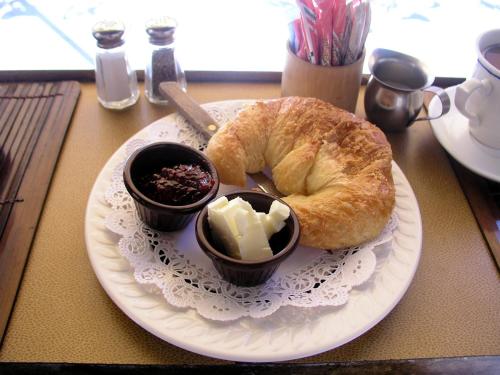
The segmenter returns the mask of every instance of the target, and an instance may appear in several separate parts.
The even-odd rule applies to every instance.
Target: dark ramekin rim
[[[125,186],[130,195],[141,204],[147,207],[155,209],[188,213],[189,212],[196,212],[209,201],[214,198],[218,191],[220,181],[215,167],[209,159],[201,152],[190,146],[174,142],[155,142],[137,150],[128,158],[123,171],[123,177]],[[187,151],[197,155],[199,158],[204,160],[214,181],[213,185],[209,192],[199,200],[194,203],[187,205],[168,205],[152,200],[142,193],[134,183],[131,174],[131,168],[134,161],[141,153],[146,152],[151,148],[156,147],[169,147],[172,146],[183,148]]]
[[[280,202],[286,205],[290,210],[290,218],[292,218],[294,230],[288,243],[279,253],[271,257],[256,261],[236,259],[224,254],[213,247],[206,237],[203,230],[203,218],[208,215],[208,206],[204,207],[202,211],[197,216],[195,228],[196,236],[201,248],[204,252],[208,252],[221,260],[231,264],[240,265],[256,266],[274,263],[281,261],[285,257],[291,254],[292,250],[297,247],[300,236],[300,227],[298,219],[294,211],[286,202],[279,198],[267,193],[250,190],[238,190],[238,191],[223,195],[229,199],[234,198],[242,194],[251,194],[263,196]]]

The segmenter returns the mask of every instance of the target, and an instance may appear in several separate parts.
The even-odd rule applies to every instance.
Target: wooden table
[[[84,214],[89,193],[99,172],[113,152],[132,135],[155,120],[171,112],[170,108],[150,105],[142,95],[136,106],[122,112],[105,111],[96,101],[95,85],[84,82],[81,95],[61,153],[3,345],[0,350],[0,362],[44,362],[162,364],[225,364],[229,363],[185,351],[157,338],[132,322],[108,297],[100,285],[90,265],[84,242]],[[500,355],[500,301],[499,274],[445,153],[433,135],[429,123],[418,123],[405,133],[388,136],[393,148],[394,158],[405,174],[413,188],[420,206],[423,224],[423,245],[421,261],[411,286],[401,301],[385,319],[364,335],[341,347],[322,354],[295,361],[303,363],[489,355]],[[280,84],[252,83],[189,83],[188,93],[201,103],[228,99],[280,97]]]

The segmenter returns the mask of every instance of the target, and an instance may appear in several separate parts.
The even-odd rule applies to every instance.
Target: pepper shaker
[[[118,21],[106,20],[108,21],[101,21],[95,24],[92,31],[94,37],[97,41],[97,49],[95,59],[95,76],[98,101],[106,108],[119,110],[129,107],[137,102],[139,95],[136,72],[130,68],[125,49],[123,37],[125,30],[124,24]]]
[[[177,25],[176,21],[170,17],[160,17],[151,20],[146,23],[146,31],[149,36],[149,41],[150,53],[145,70],[145,95],[151,103],[160,104],[166,104],[169,102],[161,94],[159,88],[160,83],[166,81],[176,81],[184,91],[187,85],[184,72],[181,67],[175,54],[175,49],[174,36]]]

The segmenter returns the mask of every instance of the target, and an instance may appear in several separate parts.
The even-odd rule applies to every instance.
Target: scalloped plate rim
[[[98,204],[99,185],[111,166],[124,150],[126,145],[133,139],[141,139],[153,125],[172,119],[179,114],[174,113],[157,120],[142,129],[131,137],[118,148],[106,162],[95,181],[88,199],[85,215],[85,240],[87,251],[91,264],[100,284],[114,303],[134,322],[154,335],[172,344],[195,353],[215,358],[227,360],[251,362],[285,361],[312,356],[335,348],[345,344],[360,336],[372,328],[388,315],[403,297],[412,281],[418,266],[421,254],[422,242],[422,222],[417,200],[410,184],[397,164],[393,161],[393,172],[401,178],[403,184],[407,190],[407,199],[413,207],[412,214],[414,214],[414,235],[418,241],[413,245],[414,257],[413,262],[405,280],[399,287],[396,294],[392,296],[390,303],[385,306],[384,310],[371,319],[368,324],[361,326],[339,340],[335,340],[324,344],[302,350],[275,353],[271,351],[264,351],[257,355],[253,352],[249,353],[236,352],[222,348],[218,348],[214,345],[206,347],[199,343],[194,343],[190,340],[183,339],[177,332],[163,331],[142,316],[120,294],[109,279],[109,272],[100,268],[98,263],[99,259],[95,252],[91,230],[91,220],[94,216],[92,204]],[[203,104],[206,108],[217,108],[231,105],[235,106],[249,104],[257,101],[250,99],[220,101]],[[190,309],[179,309],[171,314],[187,315]],[[160,299],[159,303],[168,304],[161,296],[154,296]],[[209,321],[196,313],[197,319]],[[134,276],[131,266],[129,272]],[[142,287],[137,282],[136,287]],[[106,231],[105,227],[100,229]]]

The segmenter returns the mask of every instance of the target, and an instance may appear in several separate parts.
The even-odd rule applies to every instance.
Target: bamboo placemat
[[[58,82],[18,83],[0,84],[0,342],[1,342],[15,298],[45,198],[64,138],[80,93],[79,83],[73,81]]]

